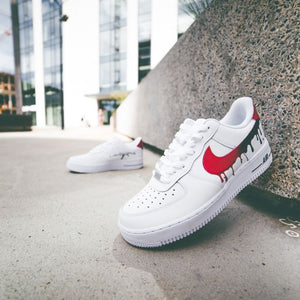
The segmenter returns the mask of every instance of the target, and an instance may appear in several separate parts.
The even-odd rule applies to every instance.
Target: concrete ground
[[[116,224],[119,207],[143,187],[150,178],[153,167],[159,156],[146,150],[144,156],[145,168],[135,171],[121,171],[96,174],[71,174],[65,168],[65,162],[70,155],[84,153],[99,142],[112,135],[111,129],[89,129],[63,131],[50,130],[27,133],[0,133],[1,180],[0,211],[0,299],[300,299],[300,247],[300,217],[295,212],[277,211],[263,204],[264,198],[244,192],[238,199],[234,199],[226,209],[209,224],[190,237],[168,246],[151,250],[138,249],[129,245],[121,238]]]

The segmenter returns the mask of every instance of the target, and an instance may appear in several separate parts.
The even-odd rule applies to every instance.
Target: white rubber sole
[[[203,207],[196,211],[192,216],[180,221],[166,227],[161,226],[159,229],[152,231],[140,233],[130,232],[119,223],[120,232],[125,240],[129,243],[135,246],[144,248],[157,247],[171,243],[190,235],[204,226],[218,215],[238,193],[257,178],[268,169],[272,161],[272,157],[271,150],[266,139],[264,144],[257,154],[249,161],[240,167],[236,172],[235,176],[231,177],[220,192]]]
[[[73,163],[68,161],[66,165],[67,169],[68,169],[73,172],[80,173],[96,173],[109,171],[118,170],[128,170],[139,169],[143,167],[143,162],[140,160],[135,160],[137,161],[131,160],[129,161],[123,160],[122,161],[108,162],[106,164],[100,165],[92,165],[92,166],[76,164]]]

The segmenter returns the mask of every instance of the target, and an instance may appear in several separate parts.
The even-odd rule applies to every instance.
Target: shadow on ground
[[[152,249],[141,249],[130,246],[118,235],[114,242],[113,251],[114,257],[126,267],[142,270],[151,273],[167,299],[223,299],[227,298],[232,299],[291,299],[300,294],[300,289],[297,283],[300,279],[296,262],[299,261],[299,239],[286,234],[285,230],[289,227],[279,221],[291,215],[295,219],[295,211],[290,209],[282,210],[259,204],[264,201],[255,194],[256,199],[251,199],[251,189],[241,194],[241,202],[234,199],[226,209],[216,218],[206,226],[190,236],[175,243],[163,247]],[[300,233],[300,225],[296,231]]]

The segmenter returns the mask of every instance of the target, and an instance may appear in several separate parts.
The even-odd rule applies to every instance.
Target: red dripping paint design
[[[208,173],[213,174],[219,176],[221,182],[227,182],[228,178],[224,172],[231,168],[233,176],[235,175],[233,165],[238,158],[240,158],[241,163],[243,162],[242,155],[247,152],[248,145],[250,147],[252,152],[254,152],[254,149],[251,143],[252,139],[256,136],[256,138],[262,145],[262,139],[260,135],[262,134],[259,128],[259,116],[254,106],[253,120],[254,118],[255,123],[252,129],[248,135],[240,144],[227,154],[221,157],[215,155],[209,146],[206,150],[203,157],[203,165],[205,169]],[[248,160],[247,156],[245,155],[246,159]]]

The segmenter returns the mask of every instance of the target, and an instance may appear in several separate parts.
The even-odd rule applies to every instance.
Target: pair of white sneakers
[[[118,223],[121,234],[128,243],[140,247],[158,247],[175,241],[184,238],[202,227],[219,214],[226,205],[244,188],[264,172],[270,165],[272,161],[272,154],[267,140],[264,135],[258,114],[251,98],[245,97],[236,100],[224,118],[219,121],[212,119],[185,120],[173,140],[156,165],[149,183],[120,209]],[[124,143],[117,139],[113,139],[93,149],[87,154],[70,158],[67,163],[68,170],[79,172],[98,172],[110,170],[131,169],[137,169],[143,167],[142,139],[138,138],[130,143]]]

